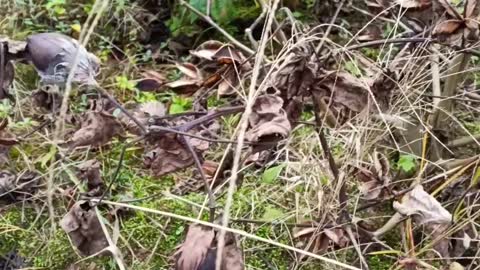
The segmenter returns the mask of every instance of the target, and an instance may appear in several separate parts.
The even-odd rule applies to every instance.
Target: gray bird
[[[42,83],[47,84],[64,85],[73,64],[78,49],[79,59],[73,78],[73,82],[85,85],[97,85],[95,78],[99,71],[100,63],[99,59],[94,54],[90,53],[76,40],[60,33],[42,33],[31,35],[27,37],[27,42],[23,58],[33,64],[41,78]]]

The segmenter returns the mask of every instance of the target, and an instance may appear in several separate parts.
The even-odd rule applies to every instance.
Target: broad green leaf
[[[272,167],[271,167],[267,169],[263,172],[262,178],[262,182],[264,183],[273,184],[275,181],[279,176],[285,166],[286,165],[280,165]]]
[[[282,209],[276,208],[269,206],[268,207],[267,206],[263,215],[262,220],[267,221],[271,221],[276,220],[284,216]]]
[[[411,172],[416,166],[416,159],[414,156],[410,155],[401,155],[397,163],[398,167],[405,172]]]

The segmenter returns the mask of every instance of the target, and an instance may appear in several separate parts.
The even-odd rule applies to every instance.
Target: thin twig
[[[204,185],[205,191],[208,196],[209,207],[210,211],[209,217],[209,221],[212,222],[215,220],[215,210],[216,204],[215,202],[216,200],[214,195],[203,170],[202,165],[198,156],[188,139],[183,136],[182,136],[184,144],[191,154],[194,160],[194,162],[197,168],[204,183]]]
[[[236,39],[227,32],[212,20],[211,17],[207,16],[201,12],[185,1],[184,0],[180,0],[180,4],[185,6],[194,13],[202,19],[208,23],[223,35],[231,42],[238,47],[243,51],[249,55],[251,55],[255,53],[255,51],[254,51]]]

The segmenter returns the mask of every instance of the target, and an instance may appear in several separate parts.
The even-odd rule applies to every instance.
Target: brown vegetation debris
[[[280,97],[273,95],[264,95],[257,98],[252,108],[252,113],[249,119],[250,128],[247,132],[247,139],[252,142],[271,142],[287,138],[291,130],[291,125],[283,108],[283,101]]]
[[[92,255],[108,247],[108,243],[106,237],[103,232],[102,228],[94,209],[88,201],[78,201],[62,219],[60,222],[62,228],[69,236],[73,245],[80,251],[81,255],[86,256]]]
[[[40,180],[40,176],[37,172],[31,171],[26,171],[18,175],[16,175],[8,171],[0,171],[0,200],[8,202],[12,202],[21,201],[31,197],[37,192],[39,186]]]
[[[144,163],[146,167],[150,169],[155,176],[159,177],[172,172],[189,167],[189,166],[193,165],[194,161],[192,155],[182,142],[179,141],[176,134],[166,134],[157,140],[152,149],[147,152],[144,156]]]
[[[217,251],[216,246],[217,239],[219,235],[214,232],[211,228],[207,228],[201,225],[195,224],[190,225],[184,242],[175,253],[174,255],[176,259],[175,268],[177,270],[198,270],[202,269],[207,270],[214,270],[215,268]],[[222,254],[221,270],[244,270],[243,252],[236,244],[235,236],[231,233],[227,233],[225,236],[225,245]]]
[[[89,145],[95,147],[101,146],[107,143],[115,136],[121,135],[124,131],[122,126],[116,117],[104,112],[95,112],[91,111],[87,112],[81,122],[81,128],[75,132],[70,140],[70,147],[73,148],[80,146],[85,146]]]
[[[87,188],[88,190],[87,194],[90,196],[98,196],[102,194],[105,186],[101,174],[100,166],[100,162],[95,159],[91,159],[93,160],[88,160],[82,163],[77,166],[78,172],[77,177],[81,180],[87,182]]]

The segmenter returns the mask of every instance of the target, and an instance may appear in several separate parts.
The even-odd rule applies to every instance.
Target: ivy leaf
[[[262,178],[262,182],[265,183],[269,184],[273,184],[277,179],[285,166],[286,165],[280,165],[272,167],[271,167],[267,169],[263,172]]]
[[[411,172],[416,166],[416,159],[414,156],[410,155],[401,155],[397,163],[398,167],[405,172]]]
[[[270,221],[277,220],[284,216],[284,213],[282,209],[276,208],[269,206],[268,207],[267,206],[263,215],[262,220],[266,221]]]

